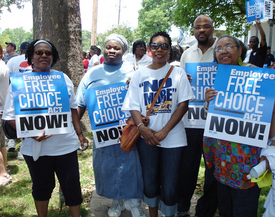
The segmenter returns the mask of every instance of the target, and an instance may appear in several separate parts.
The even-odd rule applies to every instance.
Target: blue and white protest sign
[[[85,97],[90,120],[93,136],[95,147],[99,148],[116,144],[120,143],[119,138],[121,137],[122,131],[120,131],[126,124],[126,120],[130,117],[123,112],[122,113],[121,109],[125,96],[127,92],[127,85],[123,82],[97,87],[85,90]]]
[[[68,133],[72,132],[71,125],[71,115],[68,91],[66,83],[62,72],[39,72],[17,73],[10,73],[12,92],[14,101],[17,135],[19,138],[37,136],[41,134],[45,130],[45,135]]]
[[[274,69],[225,65],[220,64],[218,67],[217,73],[214,85],[214,89],[218,92],[214,99],[210,101],[204,133],[205,136],[250,145],[264,148],[267,144],[269,133],[274,103],[275,81]]]
[[[247,22],[251,22],[256,20],[265,19],[273,19],[273,1],[265,0],[251,0],[245,2],[246,8],[246,12]]]
[[[208,62],[204,63],[186,63],[185,65],[185,69],[186,73],[190,74],[192,78],[192,80],[190,83],[192,89],[195,96],[195,100],[189,102],[189,108],[184,117],[184,126],[187,128],[196,128],[203,129],[205,125],[206,115],[205,117],[205,112],[203,106],[205,100],[204,95],[206,90],[212,87],[213,87],[217,69],[217,63],[213,62]]]

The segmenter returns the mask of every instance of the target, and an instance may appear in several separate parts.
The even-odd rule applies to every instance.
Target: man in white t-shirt
[[[100,61],[98,56],[97,53],[98,48],[94,45],[92,45],[90,49],[90,53],[91,57],[90,62],[89,60],[88,70],[93,67],[100,64]]]
[[[16,73],[31,72],[32,70],[32,66],[29,65],[26,60],[25,55],[27,48],[28,47],[30,43],[28,42],[23,42],[20,46],[20,55],[13,58],[8,61],[7,65],[9,69],[9,73]],[[7,151],[10,152],[14,152],[15,150],[15,141],[12,139],[11,138],[8,142],[8,147]],[[23,157],[19,150],[18,155],[18,159],[23,160]]]
[[[32,67],[27,63],[25,56],[26,51],[29,44],[29,42],[23,42],[20,47],[20,56],[15,57],[10,60],[7,64],[8,68],[9,66],[9,70],[10,74],[12,72],[17,73],[30,72],[32,71]]]
[[[190,204],[192,196],[196,187],[198,174],[201,158],[203,151],[203,133],[204,129],[190,128],[185,128],[187,136],[188,147],[185,152],[181,167],[180,191],[177,216],[180,217],[189,215]],[[217,40],[213,36],[214,31],[213,20],[208,16],[204,15],[200,15],[195,19],[193,28],[195,37],[198,42],[185,51],[181,57],[180,66],[185,70],[185,63],[212,62],[214,61],[213,54]],[[197,203],[195,216],[200,217],[210,217],[214,216],[217,208],[217,184],[214,175],[214,167],[210,169],[206,166],[205,174],[204,193],[199,199]]]

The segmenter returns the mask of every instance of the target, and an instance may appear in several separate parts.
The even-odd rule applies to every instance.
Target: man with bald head
[[[181,167],[180,190],[178,208],[178,212],[176,216],[181,217],[186,216],[190,216],[189,210],[192,196],[196,187],[200,162],[203,151],[203,133],[204,129],[192,128],[185,128],[187,136],[188,145],[185,152]],[[183,54],[180,61],[180,66],[185,69],[185,63],[214,62],[213,53],[217,39],[213,37],[214,29],[212,20],[209,16],[203,15],[199,15],[194,22],[193,30],[197,43],[192,46],[187,50]],[[217,208],[217,199],[216,180],[214,176],[214,167],[210,170],[206,165],[204,189],[204,193],[198,201],[196,208],[196,216],[201,217],[213,217]]]

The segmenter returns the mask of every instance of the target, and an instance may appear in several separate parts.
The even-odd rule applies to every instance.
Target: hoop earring
[[[243,64],[241,57],[239,57],[238,59],[238,63],[241,67],[242,66],[242,62]]]

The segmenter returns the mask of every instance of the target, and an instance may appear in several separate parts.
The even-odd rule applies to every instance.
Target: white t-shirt
[[[136,55],[131,53],[128,53],[124,58],[124,62],[125,62],[129,63],[133,65],[133,69],[135,70],[139,70],[138,69],[146,66],[152,64],[152,58],[148,56],[146,55],[148,54],[144,54],[141,59],[137,62],[136,59]]]
[[[0,112],[1,114],[4,108],[5,102],[6,100],[7,90],[9,86],[9,69],[5,63],[4,61],[0,60]]]
[[[252,51],[252,49],[248,50],[247,50],[245,59],[244,59],[243,63],[248,63],[249,61],[250,55]]]
[[[100,60],[97,54],[94,54],[91,58],[89,62],[88,69],[88,70],[92,67],[93,67],[96,62],[98,62],[100,65]]]
[[[72,133],[62,134],[56,134],[49,138],[45,140],[43,140],[42,147],[40,152],[40,156],[57,156],[67,154],[77,150],[79,146],[79,142],[72,123],[71,121]],[[9,87],[5,105],[2,119],[7,120],[15,120],[15,116],[14,103],[11,87]],[[77,109],[76,98],[74,92],[74,87],[72,82],[65,73],[64,76],[68,91],[70,103],[70,109]],[[31,138],[22,138],[22,144],[20,150],[21,153],[28,156],[32,156],[32,145],[35,140]]]
[[[175,67],[166,82],[162,89],[158,99],[150,116],[150,122],[148,127],[154,130],[161,130],[167,123],[177,108],[179,103],[186,101],[193,100],[195,97],[192,91],[191,87],[184,70],[178,67]],[[154,70],[145,67],[135,72],[131,80],[129,88],[122,107],[123,112],[128,112],[132,110],[140,111],[143,116],[146,116],[146,112],[149,108],[157,91],[159,86],[170,68],[170,64],[167,63],[164,67]],[[187,144],[185,131],[182,119],[169,133],[164,140],[160,142],[162,148],[172,148],[186,146]]]
[[[7,62],[8,69],[9,67],[9,72],[15,73],[19,73],[19,72],[23,73],[24,72],[30,72],[32,71],[32,67],[29,65],[28,64],[26,59],[25,58],[25,54],[22,54],[22,55],[14,57],[15,58],[10,59],[8,63]]]

